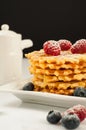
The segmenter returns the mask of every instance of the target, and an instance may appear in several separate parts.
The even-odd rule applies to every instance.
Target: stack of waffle
[[[82,86],[86,88],[86,54],[71,54],[71,53],[67,51],[65,52],[61,52],[61,54],[57,56],[52,56],[45,54],[43,49],[39,51],[34,51],[25,55],[28,59],[30,63],[29,71],[30,71],[32,75],[33,73],[33,77],[32,81],[35,87],[34,86],[34,91],[40,91],[53,93],[67,95],[72,95],[76,87]]]

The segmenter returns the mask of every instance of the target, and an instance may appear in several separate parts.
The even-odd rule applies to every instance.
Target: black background
[[[40,50],[38,49],[42,48],[42,44],[47,40],[51,40],[67,39],[74,43],[77,40],[82,38],[86,38],[86,0],[6,0],[8,1],[5,0],[1,1],[0,2],[0,25],[5,24],[3,23],[8,24],[10,25],[10,29],[22,34],[22,38],[24,39],[28,38],[33,40],[34,45],[32,48],[24,49],[23,52],[26,53],[27,53],[34,50]]]

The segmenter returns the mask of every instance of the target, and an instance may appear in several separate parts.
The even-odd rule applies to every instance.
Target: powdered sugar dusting
[[[55,56],[60,55],[60,51],[61,51],[59,44],[55,41],[53,40],[49,40],[51,41],[48,41],[43,44],[43,48],[46,54],[53,55]]]
[[[61,39],[63,40],[59,40],[58,42],[61,48],[61,50],[69,50],[71,48],[72,44],[69,40]]]
[[[73,107],[68,109],[68,110],[63,113],[65,114],[75,114],[79,117],[80,121],[83,121],[86,117],[86,107],[82,105],[78,104],[79,105],[73,106]]]
[[[54,48],[52,47],[57,48],[59,47],[59,43],[58,45],[57,41],[51,40],[47,42],[49,43],[48,47],[50,48]]]
[[[81,54],[86,53],[86,39],[81,39],[77,41],[76,41],[74,45],[71,47],[71,51],[73,54],[77,53]]]
[[[85,43],[86,45],[86,39],[81,39],[77,41],[76,42],[76,43],[80,43],[81,44]]]

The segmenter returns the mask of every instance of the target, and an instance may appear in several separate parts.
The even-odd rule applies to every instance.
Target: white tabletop
[[[38,104],[34,103],[24,103],[19,99],[15,96],[13,94],[4,92],[0,92],[0,129],[3,130],[49,130],[47,129],[52,130],[65,130],[65,128],[60,125],[52,125],[47,122],[46,117],[49,111],[52,110],[56,110],[61,112],[65,111],[65,108],[51,106]],[[24,78],[28,78],[29,74],[27,67],[28,69],[28,63],[27,59],[24,59],[23,62],[23,70]],[[77,130],[86,130],[86,121],[84,121]]]

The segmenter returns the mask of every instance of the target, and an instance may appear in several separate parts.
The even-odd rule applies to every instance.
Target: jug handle
[[[21,41],[21,48],[22,50],[26,48],[32,47],[33,45],[33,41],[30,39],[25,39]]]

